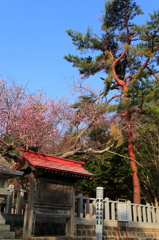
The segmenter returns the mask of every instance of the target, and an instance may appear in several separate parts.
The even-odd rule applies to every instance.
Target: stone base
[[[1,214],[0,215],[0,240],[10,240],[14,239],[15,240],[15,232],[11,232],[10,229],[10,225],[6,225],[5,222],[5,220]]]
[[[10,231],[10,225],[0,224],[0,232],[6,231]]]
[[[0,233],[0,239],[6,240],[7,239],[15,239],[15,232],[10,232],[6,231],[8,232],[3,231],[1,232]]]
[[[58,237],[37,237],[23,238],[20,239],[24,240],[97,240],[97,237],[89,236],[91,237],[87,237],[81,236],[83,237],[78,236],[74,237],[56,236]]]

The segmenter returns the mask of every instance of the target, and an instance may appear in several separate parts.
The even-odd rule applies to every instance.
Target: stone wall
[[[95,220],[77,220],[76,231],[77,236],[95,236]]]
[[[56,219],[44,218],[40,218],[36,220],[35,231],[34,235],[37,236],[64,236],[65,234],[65,220],[61,219]],[[11,214],[12,215],[4,214],[3,215],[4,219],[6,220],[6,224],[9,224],[10,226],[11,231],[15,231],[15,236],[18,237],[22,237],[23,233],[23,215]]]
[[[104,221],[103,234],[103,240],[159,240],[159,225],[157,224],[151,224],[128,222],[127,227],[125,223],[118,225],[117,221]],[[36,236],[48,236],[65,235],[64,231],[64,227],[65,223],[62,221],[54,221],[50,219],[39,219],[36,226]],[[86,236],[87,238],[88,239],[95,239],[95,221],[94,219],[90,220],[86,220],[77,220],[77,239],[80,238],[83,240]],[[6,214],[5,219],[6,217],[6,223],[11,225],[11,231],[15,231],[17,237],[22,237],[23,217],[20,215],[13,215],[7,216]]]
[[[2,214],[6,224],[10,225],[10,230],[15,232],[15,236],[17,237],[21,237],[22,236],[23,228],[23,215],[7,214]]]
[[[155,224],[150,224],[136,223],[130,222],[126,224],[127,223],[121,223],[121,224],[116,221],[104,221],[103,234],[103,240],[153,240],[158,240],[159,238],[159,225]],[[95,236],[95,221],[93,220],[77,220],[77,236]]]

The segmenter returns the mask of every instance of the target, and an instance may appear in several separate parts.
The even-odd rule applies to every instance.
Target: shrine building
[[[63,235],[72,237],[76,235],[76,226],[75,203],[74,198],[75,194],[74,183],[79,180],[86,179],[88,180],[95,176],[83,168],[84,162],[80,162],[72,160],[62,158],[50,155],[32,151],[24,149],[22,149],[23,153],[19,161],[14,167],[14,169],[24,172],[23,177],[21,179],[22,184],[26,186],[26,190],[28,188],[29,193],[24,219],[23,233],[23,237],[40,236],[40,231],[39,227],[37,223],[39,218],[52,219],[62,219],[64,222]],[[54,230],[52,225],[52,234],[54,234]]]

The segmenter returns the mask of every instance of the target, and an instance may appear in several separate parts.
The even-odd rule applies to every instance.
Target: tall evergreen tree
[[[136,155],[141,164],[140,172],[141,180],[141,184],[143,195],[143,199],[148,202],[158,207],[159,199],[159,188],[158,190],[159,182],[159,82],[154,86],[151,85],[151,88],[145,90],[144,103],[144,108],[146,112],[146,117],[141,115],[139,120],[143,127],[139,129],[139,135],[135,143],[135,147]]]
[[[144,113],[143,104],[143,99],[144,87],[149,88],[150,85],[149,80],[152,75],[154,80],[152,84],[159,80],[158,74],[159,54],[159,11],[154,11],[154,13],[150,15],[150,20],[141,26],[135,25],[133,21],[136,16],[142,14],[143,12],[134,0],[112,0],[105,3],[105,12],[102,17],[103,23],[101,27],[102,32],[100,37],[89,28],[85,34],[71,30],[66,31],[72,39],[73,43],[81,53],[88,54],[84,57],[80,57],[76,55],[63,56],[69,62],[73,63],[73,67],[77,67],[83,78],[86,78],[99,72],[103,72],[107,75],[103,79],[104,83],[103,96],[106,96],[110,90],[118,90],[120,94],[114,94],[113,99],[119,97],[120,101],[116,114],[121,117],[121,121],[124,121],[127,127],[126,133],[128,149],[128,154],[132,171],[134,200],[135,203],[140,203],[140,185],[137,167],[131,128],[132,122],[132,115],[135,113]],[[95,51],[96,57],[90,56],[90,51]]]

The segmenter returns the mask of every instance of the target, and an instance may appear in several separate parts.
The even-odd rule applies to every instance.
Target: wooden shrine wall
[[[42,178],[37,178],[37,184],[35,198],[35,202],[40,204],[53,205],[72,206],[72,192],[73,186],[66,185],[59,183],[54,182],[50,179]]]

